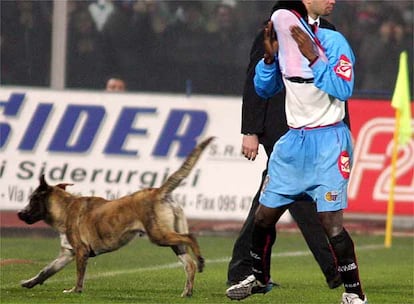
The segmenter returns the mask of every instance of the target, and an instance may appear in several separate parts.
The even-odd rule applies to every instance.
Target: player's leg
[[[270,271],[272,247],[276,239],[276,233],[275,226],[277,222],[286,209],[286,207],[280,208],[270,208],[263,205],[259,205],[255,217],[255,221],[253,230],[251,251],[253,267],[253,273],[258,280],[263,283],[267,283],[270,279]]]
[[[297,201],[289,206],[289,211],[293,218],[296,222],[307,244],[324,275],[329,288],[336,288],[342,285],[341,277],[337,270],[337,267],[334,255],[325,232],[319,219],[316,209],[316,205],[309,196],[304,196],[303,200]]]
[[[270,208],[260,204],[256,211],[252,237],[251,255],[252,259],[252,274],[243,281],[238,284],[234,285],[226,290],[226,295],[231,299],[236,300],[240,300],[256,293],[265,293],[271,290],[273,284],[270,281],[270,270],[271,250],[275,240],[276,235],[275,230],[275,225],[277,221],[286,209],[286,205],[280,208]]]
[[[298,178],[301,166],[305,159],[305,155],[302,148],[302,140],[299,133],[290,130],[275,144],[272,153],[269,158],[268,165],[268,174],[264,183],[260,198],[259,197],[260,204],[255,215],[255,223],[252,238],[252,246],[253,270],[257,280],[265,284],[270,280],[270,262],[272,246],[276,239],[275,225],[294,199],[287,194],[295,194],[302,193],[302,181]]]
[[[265,178],[267,174],[267,169],[263,173],[261,183],[259,188],[254,198],[253,199],[252,204],[247,217],[240,231],[239,235],[234,244],[233,248],[232,257],[228,267],[227,280],[228,285],[233,285],[243,280],[252,273],[252,261],[250,251],[251,246],[252,242],[252,233],[254,226],[254,220],[255,214],[259,204],[259,199],[262,186]]]
[[[318,152],[315,156],[316,165],[314,169],[316,173],[314,176],[313,185],[318,185],[313,193],[317,204],[317,209],[319,213],[322,224],[328,237],[336,258],[338,266],[338,270],[340,274],[346,291],[343,296],[343,302],[348,303],[365,303],[366,299],[362,289],[356,255],[354,249],[354,243],[350,236],[343,226],[343,211],[347,206],[347,193],[348,183],[352,161],[352,142],[349,130],[343,123],[334,126],[312,132],[309,137],[310,144],[314,146]]]
[[[346,230],[343,226],[343,211],[341,210],[331,212],[324,212],[320,213],[321,221],[325,228],[337,260],[339,272],[343,281],[346,293],[357,294],[360,299],[364,299],[364,295],[359,275],[359,272],[357,260],[354,248],[354,244],[352,239]]]
[[[252,271],[252,275],[242,282],[227,289],[226,293],[229,298],[237,300],[241,300],[255,293],[266,291],[270,278],[270,268],[271,250],[276,238],[275,225],[286,209],[288,205],[295,200],[283,193],[302,193],[301,189],[296,191],[296,187],[300,187],[301,183],[297,181],[298,171],[297,162],[301,163],[305,155],[303,153],[293,154],[298,157],[291,157],[294,150],[300,149],[300,144],[301,140],[295,132],[288,131],[283,137],[283,145],[279,145],[282,139],[277,142],[269,159],[268,166],[268,175],[265,180],[259,200],[260,204],[256,212],[252,238],[251,254],[253,266]]]

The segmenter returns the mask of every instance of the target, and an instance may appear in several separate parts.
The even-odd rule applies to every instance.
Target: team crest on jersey
[[[335,73],[340,77],[347,81],[350,81],[352,78],[352,64],[350,60],[344,55],[341,55],[341,56],[338,63],[335,67]]]
[[[349,179],[350,173],[350,157],[348,152],[346,151],[342,151],[338,159],[338,167],[341,174],[345,179]]]
[[[325,193],[325,200],[328,202],[333,202],[337,201],[337,200],[339,196],[339,192],[337,191],[330,191]]]

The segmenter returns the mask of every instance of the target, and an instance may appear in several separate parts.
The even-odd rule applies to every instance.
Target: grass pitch
[[[135,240],[128,245],[115,252],[89,259],[83,294],[63,294],[61,290],[73,287],[75,283],[75,262],[71,264],[41,285],[31,289],[20,288],[19,282],[35,275],[48,263],[57,256],[59,248],[59,240],[54,238],[1,238],[0,295],[0,303],[44,304],[49,303],[83,303],[87,304],[110,303],[193,303],[197,304],[232,303],[225,295],[227,266],[235,237],[200,236],[199,241],[206,263],[205,272],[197,274],[193,298],[180,298],[186,276],[171,249],[153,245],[145,238]],[[410,237],[393,237],[393,247],[389,249],[383,247],[384,236],[358,235],[351,233],[355,241],[362,282],[370,304],[379,303],[389,303],[409,304],[414,303],[414,239]],[[243,303],[295,303],[340,303],[343,287],[332,290],[328,289],[323,276],[300,234],[279,231],[277,241],[273,251],[272,268],[272,278],[282,285],[265,295],[254,295],[244,300]]]

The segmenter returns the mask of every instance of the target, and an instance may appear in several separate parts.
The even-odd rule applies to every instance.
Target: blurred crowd
[[[145,91],[208,94],[241,95],[244,77],[249,58],[250,46],[256,34],[270,14],[274,1],[243,1],[239,0],[203,1],[110,0],[78,1],[69,0],[68,5],[68,33],[66,63],[66,88],[103,89],[107,79],[114,75],[125,80],[129,91]],[[411,75],[413,70],[413,52],[414,2],[410,0],[390,1],[354,0],[342,0],[337,2],[334,12],[328,19],[347,37],[357,56],[355,92],[386,97],[392,93],[398,69],[399,54],[404,50],[408,50]],[[1,1],[1,85],[50,86],[51,40],[53,1]]]

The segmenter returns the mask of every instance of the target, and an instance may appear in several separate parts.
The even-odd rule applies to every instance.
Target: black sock
[[[329,239],[337,259],[338,269],[345,287],[345,291],[348,293],[352,293],[357,294],[362,299],[364,299],[364,296],[359,276],[359,273],[357,261],[354,249],[354,244],[351,238],[344,228],[339,234]]]
[[[276,231],[275,226],[263,228],[256,223],[253,229],[252,241],[251,254],[253,262],[253,274],[255,275],[256,279],[265,284],[267,284],[270,278],[270,267],[272,247],[275,241],[276,237]]]

